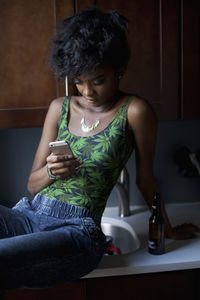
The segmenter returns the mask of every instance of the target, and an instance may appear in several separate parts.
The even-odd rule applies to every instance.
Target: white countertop
[[[83,278],[90,278],[112,276],[126,275],[147,273],[160,272],[189,269],[200,268],[200,234],[197,234],[197,238],[180,241],[170,239],[166,239],[166,252],[162,255],[152,255],[148,253],[147,243],[148,237],[148,222],[150,214],[146,207],[131,207],[132,215],[122,219],[130,224],[135,231],[139,239],[141,244],[139,249],[132,253],[120,255],[104,256],[99,265],[98,268],[93,271]],[[200,226],[200,203],[194,202],[196,203],[171,204],[167,205],[166,208],[168,215],[173,226],[181,224],[186,222],[190,223],[191,222],[199,226]],[[117,206],[112,208],[106,208],[104,216],[121,219],[118,216],[118,210]]]

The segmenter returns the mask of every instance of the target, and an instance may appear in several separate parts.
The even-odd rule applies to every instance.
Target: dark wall
[[[0,203],[9,206],[11,206],[17,202],[21,197],[30,195],[26,188],[27,180],[32,164],[35,152],[37,148],[42,130],[41,128],[27,128],[23,129],[14,129],[0,130],[0,139],[1,143],[0,156],[0,166],[1,164],[0,181],[1,188],[0,191]]]

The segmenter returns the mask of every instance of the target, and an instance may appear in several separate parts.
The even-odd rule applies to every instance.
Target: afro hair
[[[98,66],[104,64],[112,66],[114,70],[118,70],[126,65],[128,61],[130,52],[127,41],[126,34],[128,31],[128,22],[126,18],[115,11],[102,12],[97,7],[92,7],[81,11],[65,19],[57,25],[55,36],[52,39],[52,46],[49,59],[49,63],[57,78],[63,78],[67,76],[70,78],[75,78],[83,74],[96,70]]]

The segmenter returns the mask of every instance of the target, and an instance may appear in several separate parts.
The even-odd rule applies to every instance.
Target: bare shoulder
[[[151,106],[147,101],[139,97],[133,96],[130,104],[128,110],[128,120],[129,124],[133,127],[138,124],[147,123],[151,122],[152,123],[156,123],[157,121],[156,115]]]
[[[60,97],[62,98],[53,99],[49,106],[49,108],[45,119],[44,126],[44,128],[47,124],[47,127],[52,125],[50,124],[52,124],[56,125],[59,117],[62,106],[63,101],[64,99],[64,97]]]
[[[150,104],[145,100],[144,99],[137,96],[133,96],[132,99],[132,100],[129,106],[128,113],[131,116],[139,117],[143,115],[151,114],[155,114]]]
[[[49,109],[51,109],[56,110],[56,111],[61,109],[63,102],[65,97],[61,97],[57,98],[53,100],[52,101],[50,104]]]

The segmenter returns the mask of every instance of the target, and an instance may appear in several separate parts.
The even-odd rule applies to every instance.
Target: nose
[[[94,91],[91,85],[89,84],[85,84],[83,87],[82,95],[86,97],[92,97],[94,93]]]

